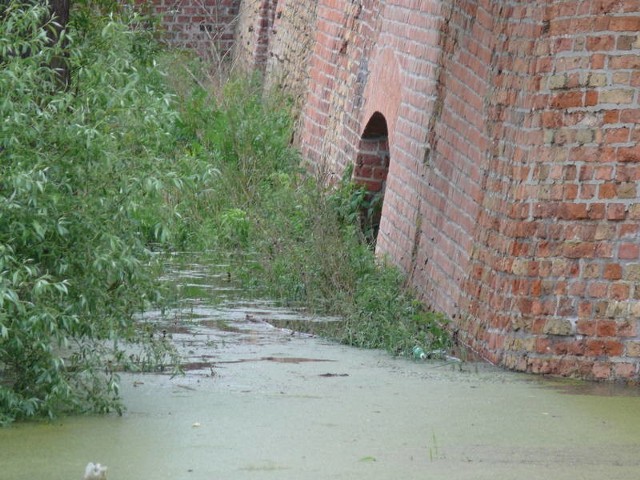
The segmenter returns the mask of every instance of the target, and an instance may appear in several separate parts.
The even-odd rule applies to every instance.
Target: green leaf
[[[40,240],[44,240],[46,232],[46,229],[36,220],[32,221],[32,225],[35,231],[36,235]]]

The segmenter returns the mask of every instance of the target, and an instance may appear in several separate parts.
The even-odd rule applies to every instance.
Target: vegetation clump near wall
[[[74,6],[65,35],[65,50],[49,40],[45,8],[15,2],[6,7],[0,27],[0,249],[0,422],[65,412],[120,410],[117,369],[150,368],[171,357],[172,351],[135,314],[163,300],[163,291],[158,285],[157,251],[186,248],[227,252],[251,252],[258,261],[250,264],[252,282],[260,291],[314,310],[345,315],[347,321],[332,335],[351,344],[406,352],[416,343],[437,349],[447,342],[443,317],[426,312],[404,288],[403,278],[394,270],[377,264],[358,227],[363,194],[347,181],[338,191],[324,192],[303,172],[297,152],[290,147],[291,123],[286,101],[276,95],[264,99],[258,79],[229,81],[221,92],[213,89],[207,66],[175,53],[163,53],[156,42],[150,19],[84,2]],[[53,57],[67,59],[70,76],[69,88],[63,88],[50,67]],[[132,341],[143,345],[142,358],[134,362],[122,349]]]

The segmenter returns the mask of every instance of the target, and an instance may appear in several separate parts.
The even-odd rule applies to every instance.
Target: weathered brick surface
[[[270,38],[274,33],[274,23],[278,0],[241,0],[236,31],[236,41],[233,54],[234,62],[238,67],[248,71],[254,70],[264,71],[268,55]]]
[[[402,2],[320,0],[318,4],[316,44],[309,65],[309,81],[300,140],[305,156],[334,176],[361,158],[360,141],[365,125],[376,111],[384,115],[389,126],[389,169],[377,252],[403,267],[428,304],[453,316],[464,342],[491,360],[518,370],[595,378],[638,378],[639,252],[636,223],[640,217],[637,195],[640,174],[638,73],[640,5],[633,1],[517,1],[489,2],[466,0]]]
[[[230,55],[235,42],[235,34],[238,17],[239,8],[243,0],[149,0],[149,2],[138,2],[160,17],[165,33],[164,37],[167,42],[175,46],[195,50],[203,57],[217,64],[230,59]]]
[[[305,100],[309,76],[308,72],[309,58],[314,49],[316,32],[315,23],[318,0],[278,0],[274,22],[269,42],[268,53],[266,59],[266,88],[282,88],[294,99],[296,117]]]
[[[640,4],[635,0],[320,0],[272,0],[271,34],[241,38],[251,52],[267,51],[253,63],[266,62],[267,82],[283,85],[300,99],[301,113],[297,141],[306,159],[330,182],[340,177],[347,166],[353,165],[358,181],[380,180],[385,196],[376,252],[402,267],[427,304],[452,316],[462,342],[492,361],[516,370],[600,379],[640,380],[640,257],[638,184],[640,176]],[[384,116],[387,129],[374,146],[365,129],[376,116]],[[265,25],[255,7],[242,25]],[[368,156],[369,147],[385,154]],[[270,2],[245,0],[246,6]]]

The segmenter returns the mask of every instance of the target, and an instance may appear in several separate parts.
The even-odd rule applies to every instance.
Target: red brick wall
[[[212,61],[216,64],[230,60],[230,54],[235,43],[235,34],[240,4],[244,0],[149,0],[146,4],[151,11],[160,16],[162,25],[165,31],[165,40],[172,45],[182,48],[193,49],[201,56]]]
[[[384,192],[386,180],[388,174],[389,154],[388,140],[385,135],[384,137],[366,137],[361,140],[356,157],[355,168],[353,172],[353,179],[355,183],[365,186],[368,191],[373,193]]]
[[[276,88],[285,90],[294,102],[294,107],[296,118],[305,101],[309,76],[307,66],[315,44],[316,27],[315,23],[318,0],[278,0],[276,7],[276,12],[267,50],[267,58],[265,82],[265,87],[269,89]]]
[[[363,130],[376,111],[383,115],[389,126],[390,165],[377,252],[404,268],[426,302],[453,317],[463,341],[492,361],[519,370],[596,378],[638,378],[640,294],[640,242],[637,235],[640,205],[637,199],[639,167],[640,5],[633,0],[493,1],[467,0],[404,2],[322,0],[318,3],[316,44],[309,66],[310,81],[303,116],[301,144],[304,155],[330,176],[339,176],[346,165],[355,163]]]
[[[484,335],[476,335],[475,343],[508,366],[522,370],[578,375],[593,378],[638,378],[638,303],[640,287],[636,293],[634,273],[639,259],[637,229],[636,163],[640,160],[637,121],[640,110],[638,102],[638,32],[640,28],[640,5],[635,1],[592,1],[513,3],[505,9],[501,25],[511,42],[500,51],[512,53],[496,63],[500,72],[494,83],[500,98],[493,106],[504,119],[496,132],[496,165],[503,165],[510,178],[508,209],[503,209],[499,225],[507,235],[495,239],[494,258],[476,263],[479,268],[501,263],[500,278],[485,304],[476,303],[486,319],[494,312],[494,320],[483,322]],[[497,255],[509,254],[507,261],[497,261]]]
[[[274,22],[278,0],[242,0],[240,8],[239,19],[236,31],[236,42],[234,54],[234,60],[241,68],[247,71],[264,71],[266,67],[270,42],[274,32]]]

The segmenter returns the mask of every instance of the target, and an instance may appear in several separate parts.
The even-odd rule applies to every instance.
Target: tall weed
[[[47,8],[16,1],[5,9],[0,27],[0,165],[0,424],[30,416],[82,410],[105,411],[120,408],[115,367],[123,357],[121,342],[145,339],[136,330],[132,316],[160,298],[162,292],[156,284],[149,242],[160,241],[175,212],[162,200],[165,187],[178,188],[183,180],[170,172],[175,150],[172,137],[177,116],[162,79],[150,59],[153,44],[139,40],[145,33],[132,28],[137,19],[103,14],[86,4],[79,5],[65,33],[66,50],[48,40]],[[68,89],[61,89],[55,73],[49,66],[53,58],[66,54],[72,81]]]

